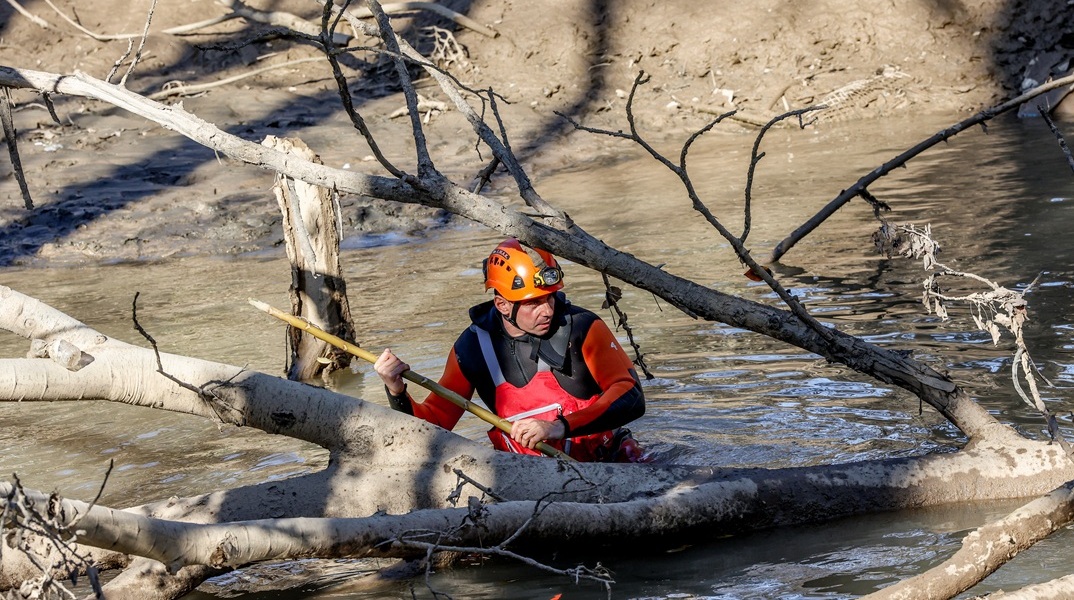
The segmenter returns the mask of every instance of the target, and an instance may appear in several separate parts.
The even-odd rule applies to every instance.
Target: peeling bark
[[[339,208],[332,190],[299,181],[280,173],[272,189],[281,210],[286,251],[291,264],[292,281],[290,286],[291,314],[301,317],[324,331],[346,340],[354,340],[354,331],[339,256],[341,233]],[[307,381],[349,366],[350,355],[305,332],[288,326],[288,354],[287,377],[292,380]],[[294,155],[313,164],[321,164],[319,157],[299,139],[283,139],[270,136],[262,142],[264,146]]]

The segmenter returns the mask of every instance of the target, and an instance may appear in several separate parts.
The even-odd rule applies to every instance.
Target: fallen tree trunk
[[[983,597],[989,600],[1062,600],[1074,597],[1074,575],[1068,575],[1048,582],[1027,586],[1018,590],[1009,592],[1002,591]]]
[[[919,598],[951,598],[971,588],[1022,551],[1067,525],[1074,519],[1074,482],[1068,482],[1050,493],[1029,503],[1002,519],[978,528],[964,538],[961,549],[948,559],[919,575],[894,584],[867,596],[862,600],[913,600]],[[1027,598],[1053,598],[1069,597],[1067,592],[1072,589],[1070,581],[1057,580],[1041,590],[1033,592],[1022,590]]]
[[[979,468],[995,464],[998,454],[988,452],[923,462],[918,465],[874,463],[802,469],[750,470],[660,496],[605,504],[533,500],[504,502],[475,507],[418,510],[404,514],[341,518],[295,517],[209,523],[192,523],[156,518],[64,499],[63,512],[77,518],[80,543],[157,560],[173,571],[193,564],[230,569],[261,561],[303,558],[349,558],[371,556],[413,557],[416,543],[427,539],[428,532],[437,532],[439,546],[493,546],[511,538],[516,546],[550,545],[561,539],[582,539],[593,545],[642,540],[701,540],[724,535],[838,517],[858,512],[853,505],[878,510],[936,504],[938,484],[929,473]],[[874,594],[875,598],[951,597],[965,590],[1013,556],[1070,520],[1069,485],[1028,505],[1006,519],[983,527],[966,538],[963,549],[935,570]],[[923,486],[897,486],[898,471],[921,474]],[[966,485],[948,487],[948,501],[969,501],[956,491]],[[27,495],[41,503],[49,501],[46,494],[30,491]],[[0,496],[12,493],[10,484],[0,484]],[[845,500],[863,493],[865,501]]]
[[[33,339],[69,342],[85,355],[75,372],[46,358],[0,360],[0,380],[11,382],[0,391],[1,401],[72,400],[98,398],[193,414],[311,441],[331,450],[330,467],[318,473],[189,498],[168,500],[118,512],[96,506],[79,524],[83,543],[164,560],[174,566],[201,564],[224,539],[249,539],[232,545],[209,564],[225,569],[268,558],[403,555],[415,549],[399,541],[404,532],[419,529],[449,532],[444,544],[494,544],[516,535],[519,544],[552,544],[567,538],[609,543],[625,539],[712,536],[825,520],[847,515],[956,502],[1016,497],[1043,493],[1074,477],[1074,468],[1058,446],[1009,436],[999,440],[976,440],[958,453],[796,469],[728,469],[648,465],[564,464],[554,460],[501,453],[382,406],[235,367],[183,357],[161,355],[167,377],[157,371],[154,351],[112,340],[56,310],[6,287],[0,290],[0,326]],[[505,501],[480,506],[480,521],[466,521],[473,508],[452,508],[452,497],[481,496],[490,489]],[[14,553],[4,553],[0,581],[16,582],[30,575]],[[539,500],[551,494],[557,499],[538,511]]]

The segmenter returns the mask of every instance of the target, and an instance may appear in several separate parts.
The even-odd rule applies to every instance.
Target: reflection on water
[[[910,395],[807,353],[742,330],[688,318],[646,292],[626,287],[622,304],[655,377],[644,385],[650,408],[633,430],[663,461],[734,466],[798,466],[953,450],[961,441],[957,431]],[[1072,409],[1067,390],[1074,379],[1074,321],[1070,307],[1074,262],[1067,232],[1074,226],[1074,184],[1050,133],[1039,124],[1007,122],[960,136],[874,186],[872,192],[894,206],[893,221],[930,224],[944,247],[941,261],[1016,288],[1042,276],[1032,296],[1026,337],[1039,369],[1057,386],[1042,391],[1058,412]],[[110,460],[115,463],[105,502],[124,505],[278,478],[324,467],[324,452],[295,441],[123,405],[87,403],[0,405],[0,471],[18,472],[28,486],[90,498]],[[874,516],[811,529],[772,532],[694,546],[660,555],[595,549],[585,562],[601,561],[617,573],[616,597],[847,598],[916,572],[951,552],[965,532],[1010,506]],[[133,294],[140,291],[139,320],[165,350],[281,374],[284,360],[283,329],[246,304],[248,296],[285,307],[288,273],[281,253],[262,253],[253,258],[188,258],[158,263],[44,271],[4,269],[3,283],[40,298],[111,335],[140,344],[128,318]],[[819,318],[882,347],[907,351],[953,376],[991,410],[1029,435],[1042,436],[1043,423],[1015,395],[1009,379],[1010,341],[994,346],[987,335],[973,331],[968,311],[954,308],[950,324],[924,312],[919,302],[922,274],[918,263],[873,255],[871,209],[852,202],[785,256],[775,273]],[[359,340],[368,349],[390,346],[419,372],[435,378],[471,304],[482,301],[478,264],[500,237],[478,226],[461,225],[428,239],[351,240],[343,258]],[[726,245],[689,206],[676,181],[645,158],[626,155],[614,165],[534,177],[542,194],[607,242],[654,264],[721,290],[768,303],[779,302],[765,286],[748,281]],[[860,176],[946,123],[860,123],[874,131],[771,132],[757,176],[750,243],[759,256]],[[751,138],[716,134],[694,145],[689,167],[712,213],[740,231],[742,186]],[[448,570],[429,579],[435,588],[463,597],[603,597],[604,592],[507,563],[493,568]],[[419,597],[429,597],[422,581],[361,587],[354,579],[368,564],[337,561],[305,597],[409,597],[411,583]],[[600,277],[567,263],[568,296],[579,305],[598,309],[604,297]],[[365,364],[339,384],[341,391],[383,404],[383,388]],[[483,440],[485,424],[467,416],[456,431]],[[1050,566],[1033,562],[1017,572],[1049,579]],[[23,354],[26,342],[6,339],[0,347],[9,357]],[[950,294],[969,292],[968,282],[951,281]],[[287,563],[282,570],[307,569],[306,563]]]

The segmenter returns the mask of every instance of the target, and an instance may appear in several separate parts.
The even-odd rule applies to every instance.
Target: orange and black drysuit
[[[567,439],[549,443],[582,461],[613,460],[622,438],[630,433],[621,427],[644,414],[644,397],[633,365],[605,323],[594,313],[571,305],[562,293],[557,293],[552,325],[548,333],[540,338],[527,334],[514,339],[504,331],[501,317],[491,301],[470,308],[471,325],[459,337],[452,348],[440,384],[468,399],[476,392],[492,412],[510,421],[529,417],[563,421],[567,432]],[[451,430],[461,417],[464,409],[432,393],[423,403],[414,403],[405,392],[397,396],[388,394],[391,407]],[[497,449],[529,454],[539,454],[520,445],[495,427],[488,434]]]

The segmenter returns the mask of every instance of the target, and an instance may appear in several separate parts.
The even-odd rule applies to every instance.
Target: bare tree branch
[[[1060,148],[1064,155],[1069,166],[1074,170],[1074,156],[1069,148],[1061,131],[1056,125],[1050,116],[1048,111],[1042,106],[1038,105],[1038,111],[1045,122],[1056,137]]]
[[[824,339],[832,342],[832,331],[820,323],[808,313],[796,297],[775,280],[771,272],[754,261],[744,243],[726,228],[712,213],[701,199],[694,186],[687,169],[688,152],[694,142],[732,113],[725,114],[693,133],[681,147],[678,165],[665,157],[643,138],[637,129],[633,112],[633,103],[638,88],[650,80],[643,72],[639,72],[634,81],[626,106],[626,116],[629,126],[629,134],[585,127],[565,115],[559,115],[574,125],[576,129],[599,134],[629,139],[643,148],[658,162],[673,172],[680,180],[694,208],[732,247],[738,257],[748,268],[747,275],[752,279],[765,281],[790,309],[792,313]],[[800,115],[816,109],[811,108],[792,112],[775,118],[772,122],[778,122],[789,116]],[[755,150],[765,132],[767,128],[759,133],[755,146]],[[749,214],[747,206],[746,229],[748,233]],[[747,188],[747,205],[749,197]]]
[[[15,0],[6,0],[14,9],[22,15],[30,20],[35,24],[42,28],[47,29],[50,27],[49,23],[43,19],[26,10],[20,3]]]
[[[128,78],[132,74],[138,63],[141,59],[143,50],[149,33],[149,29],[156,6],[157,0],[151,0],[151,4],[147,15],[144,28],[140,39],[138,48],[127,70],[119,83],[120,86],[125,86]]]
[[[789,235],[774,248],[767,262],[775,263],[798,242],[849,201],[858,196],[870,185],[931,147],[956,135],[975,125],[983,124],[999,115],[1016,108],[1026,101],[1052,90],[1074,83],[1074,75],[1052,81],[1032,89],[1015,98],[980,112],[950,127],[944,129],[900,154],[872,171],[842,192],[813,217]]]
[[[963,540],[961,548],[951,557],[922,574],[899,582],[863,597],[862,600],[909,600],[919,598],[951,598],[971,588],[1018,554],[1074,520],[1074,482],[1068,482],[1050,493],[1023,506],[1002,519],[985,525],[968,534]]]
[[[538,195],[529,178],[513,153],[509,151],[505,144],[473,109],[462,94],[463,86],[453,77],[429,61],[404,40],[397,38],[401,53],[424,68],[438,83],[444,92],[466,118],[481,140],[490,147],[494,156],[505,166],[516,182],[521,197],[529,206],[537,210],[539,215],[548,221],[551,226],[565,228],[571,227],[572,223],[566,214],[556,209]],[[426,191],[438,196],[443,188],[444,181],[430,181]],[[367,26],[345,13],[345,17],[357,28],[369,31]]]
[[[330,45],[324,42],[332,35],[332,26],[330,22],[333,16],[340,14],[331,1],[323,4],[320,39],[320,45],[330,65],[342,105],[352,124],[363,137],[378,162],[392,175],[400,180],[405,180],[407,176],[405,172],[398,168],[384,155],[364,119],[355,107],[347,80],[339,63],[336,50]]]
[[[8,154],[11,161],[15,178],[19,186],[24,203],[24,207],[28,210],[33,210],[34,206],[19,154],[17,140],[17,133],[12,116],[10,88],[4,87],[3,96],[0,100],[0,123],[2,127],[8,150]]]
[[[255,9],[247,5],[240,0],[217,0],[217,3],[231,10],[233,14],[248,20],[286,28],[317,39],[321,33],[321,27],[291,13],[283,11],[264,11]],[[331,39],[334,44],[346,45],[351,37],[343,34],[334,34]]]
[[[429,152],[418,108],[418,98],[405,63],[401,57],[400,44],[387,16],[380,8],[379,3],[374,0],[368,0],[367,5],[374,16],[380,30],[380,36],[395,65],[396,74],[401,85],[411,121],[411,129],[417,156],[418,178],[442,177],[435,168]]]
[[[419,2],[415,1],[384,4],[380,6],[381,11],[388,14],[416,10],[427,10],[445,17],[465,27],[491,38],[498,37],[499,33],[492,29],[479,23],[468,17],[436,2]],[[350,9],[349,13],[352,17],[359,18],[374,17],[372,9]]]

